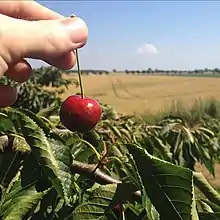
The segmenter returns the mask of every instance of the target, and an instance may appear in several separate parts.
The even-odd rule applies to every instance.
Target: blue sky
[[[63,15],[68,16],[73,13],[83,18],[87,23],[89,30],[89,37],[87,45],[80,50],[81,69],[104,69],[111,70],[115,68],[119,70],[130,69],[145,69],[149,68],[177,69],[210,68],[220,67],[220,1],[115,1],[91,1],[38,1],[39,3]],[[32,62],[34,66],[42,64],[37,62]]]

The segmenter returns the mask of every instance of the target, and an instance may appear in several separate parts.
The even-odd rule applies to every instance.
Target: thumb
[[[4,15],[0,15],[0,23],[5,25],[0,26],[1,39],[0,44],[0,61],[4,60],[5,71],[7,71],[8,66],[13,63],[23,58],[32,58],[46,60],[50,60],[55,59],[69,53],[74,50],[82,46],[86,43],[88,36],[88,30],[87,26],[83,20],[77,17],[52,20],[29,21],[11,18]]]

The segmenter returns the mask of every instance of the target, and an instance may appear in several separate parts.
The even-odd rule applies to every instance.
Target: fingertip
[[[30,77],[32,73],[32,68],[30,64],[24,59],[23,59],[18,62],[12,65],[11,64],[9,68],[5,75],[9,77],[11,79],[19,83],[22,83],[28,80]]]
[[[6,85],[0,85],[0,108],[5,108],[5,107],[13,105],[15,103],[17,99],[17,93],[15,89],[10,86]]]
[[[82,19],[78,17],[72,17],[68,18],[61,20],[62,27],[70,34],[71,41],[75,43],[75,44],[87,42],[88,38],[88,27],[85,21]]]
[[[48,64],[63,70],[67,70],[71,69],[75,66],[76,62],[76,59],[75,54],[73,51],[69,53],[53,59],[49,60],[45,60]]]
[[[75,66],[76,62],[75,50],[73,51],[72,51],[64,55],[60,56],[56,58],[44,60],[44,61],[53,66],[64,70],[68,70],[71,69]],[[77,49],[81,48],[87,43],[85,42],[83,43],[79,43],[77,47]]]

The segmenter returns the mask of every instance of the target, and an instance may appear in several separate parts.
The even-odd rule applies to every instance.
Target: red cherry
[[[81,95],[72,95],[67,98],[63,103],[60,110],[60,119],[64,126],[70,130],[74,132],[76,131],[81,132],[86,132],[92,129],[99,121],[101,117],[102,111],[100,106],[98,102],[94,99],[87,97],[83,97],[82,99]]]

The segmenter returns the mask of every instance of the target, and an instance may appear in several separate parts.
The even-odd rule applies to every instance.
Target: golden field
[[[137,76],[118,74],[111,74],[109,75],[98,75],[82,76],[86,95],[94,97],[106,104],[110,104],[119,112],[127,114],[137,113],[156,113],[165,110],[171,106],[172,102],[180,101],[187,106],[193,104],[194,101],[200,99],[208,99],[212,98],[220,100],[220,77],[197,77],[175,76]],[[220,165],[217,163],[215,167],[216,171],[216,177],[213,177],[205,167],[204,165],[197,163],[195,169],[203,174],[212,185],[219,186],[220,184]],[[63,99],[72,94],[81,91],[73,85],[62,95],[62,99]],[[72,78],[78,79],[77,75],[66,75],[62,76],[67,79]]]
[[[131,114],[135,113],[139,114],[148,113],[157,113],[171,107],[172,103],[178,101],[185,104],[186,107],[194,103],[195,100],[213,99],[220,100],[220,77],[202,77],[170,76],[143,76],[119,74],[112,74],[108,75],[83,75],[82,77],[86,95],[96,98],[106,104],[110,104],[112,106],[119,112],[127,114]],[[216,164],[215,167],[216,176],[214,178],[205,167],[199,163],[196,163],[195,170],[203,173],[203,174],[211,185],[220,186],[220,164]],[[80,88],[72,84],[61,97],[63,100],[72,94],[80,92]],[[64,74],[63,79],[78,79],[78,75]]]
[[[141,76],[117,74],[112,74],[108,75],[94,75],[82,76],[86,95],[96,98],[104,103],[112,105],[117,111],[125,114],[140,113],[154,113],[165,110],[163,108],[169,108],[174,101],[180,101],[186,105],[191,105],[193,101],[200,99],[208,99],[212,98],[220,100],[220,77],[197,77],[175,76]],[[62,99],[64,99],[71,94],[81,91],[73,85],[62,95]],[[74,78],[78,79],[77,75],[68,75],[64,74],[63,78]]]

